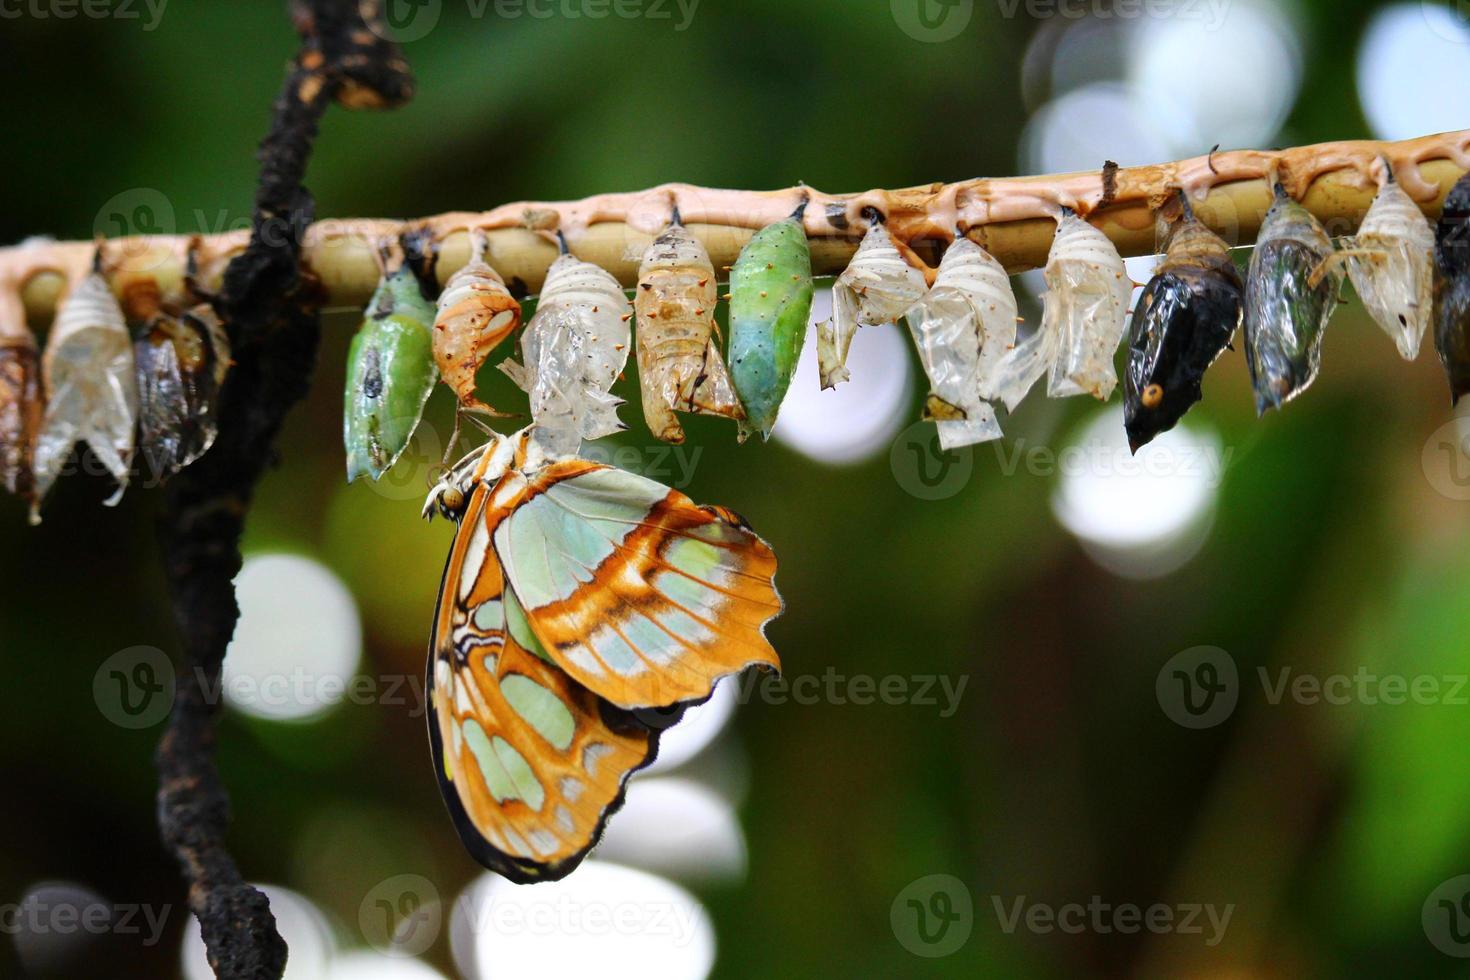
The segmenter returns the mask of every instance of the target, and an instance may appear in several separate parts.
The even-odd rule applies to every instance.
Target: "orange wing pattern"
[[[763,629],[783,608],[774,585],[776,559],[771,549],[728,509],[696,506],[686,495],[634,474],[581,460],[564,460],[550,464],[504,492],[515,497],[511,514],[493,530],[493,544],[537,638],[555,663],[581,684],[617,706],[629,709],[660,708],[707,698],[719,679],[753,665],[779,670],[778,658]]]
[[[628,776],[654,759],[658,736],[626,712],[607,704],[543,658],[513,591],[507,587],[490,539],[507,512],[486,506],[493,493],[481,484],[472,495],[449,558],[442,587],[429,660],[430,737],[440,787],[465,847],[484,865],[519,883],[559,878],[573,870],[599,838],[608,816],[620,806]]]

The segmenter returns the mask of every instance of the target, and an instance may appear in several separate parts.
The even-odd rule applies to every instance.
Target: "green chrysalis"
[[[377,481],[393,464],[405,449],[422,416],[424,406],[438,376],[432,352],[432,329],[436,306],[425,297],[414,273],[406,264],[381,280],[349,350],[343,427],[349,483],[365,473]]]
[[[742,250],[731,272],[729,360],[734,384],[746,410],[747,419],[739,423],[739,439],[742,443],[755,430],[768,439],[799,359],[804,344],[814,292],[810,252],[802,221],[806,201],[791,216],[761,229]]]

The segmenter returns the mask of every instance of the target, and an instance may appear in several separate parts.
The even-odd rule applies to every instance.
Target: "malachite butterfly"
[[[629,776],[654,760],[660,730],[685,707],[708,698],[718,680],[753,666],[779,670],[778,658],[763,631],[783,607],[774,585],[776,556],[742,519],[724,508],[698,506],[682,493],[626,471],[569,456],[547,456],[525,430],[493,441],[454,469],[432,493],[425,514],[438,510],[459,523],[441,587],[428,664],[429,726],[434,764],[446,803],[465,846],[480,863],[516,882],[555,880],[571,872],[596,843],[609,817],[621,804]]]

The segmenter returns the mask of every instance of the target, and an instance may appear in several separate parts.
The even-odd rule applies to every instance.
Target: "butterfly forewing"
[[[482,864],[520,882],[560,878],[574,869],[598,838],[609,814],[620,805],[628,775],[653,760],[658,735],[576,683],[545,657],[514,591],[507,585],[496,550],[489,545],[508,512],[495,505],[523,479],[514,472],[502,479],[495,492],[481,485],[472,495],[446,568],[432,644],[429,671],[431,743],[442,791],[465,845]]]
[[[564,460],[534,472],[509,515],[493,529],[493,547],[539,641],[554,662],[579,683],[617,706],[629,709],[659,707],[708,698],[717,679],[754,665],[778,669],[779,661],[762,630],[782,610],[774,585],[776,562],[772,549],[728,510],[696,506],[686,495],[638,475],[580,460]]]

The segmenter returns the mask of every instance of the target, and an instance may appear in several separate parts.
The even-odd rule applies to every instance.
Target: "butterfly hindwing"
[[[664,707],[708,697],[718,679],[753,665],[779,669],[778,657],[764,635],[764,626],[782,610],[774,584],[776,560],[771,548],[729,510],[695,505],[686,495],[641,476],[583,460],[551,462],[523,479],[510,514],[493,530],[493,546],[536,636],[553,661],[579,683],[617,706],[630,709]]]
[[[494,505],[498,494],[483,485],[474,490],[452,549],[440,595],[429,664],[430,730],[434,761],[443,794],[464,844],[481,863],[517,882],[557,879],[572,871],[595,843],[609,815],[621,805],[627,777],[654,759],[658,734],[587,690],[546,659],[490,542],[507,513]],[[512,472],[496,489],[520,477]]]

